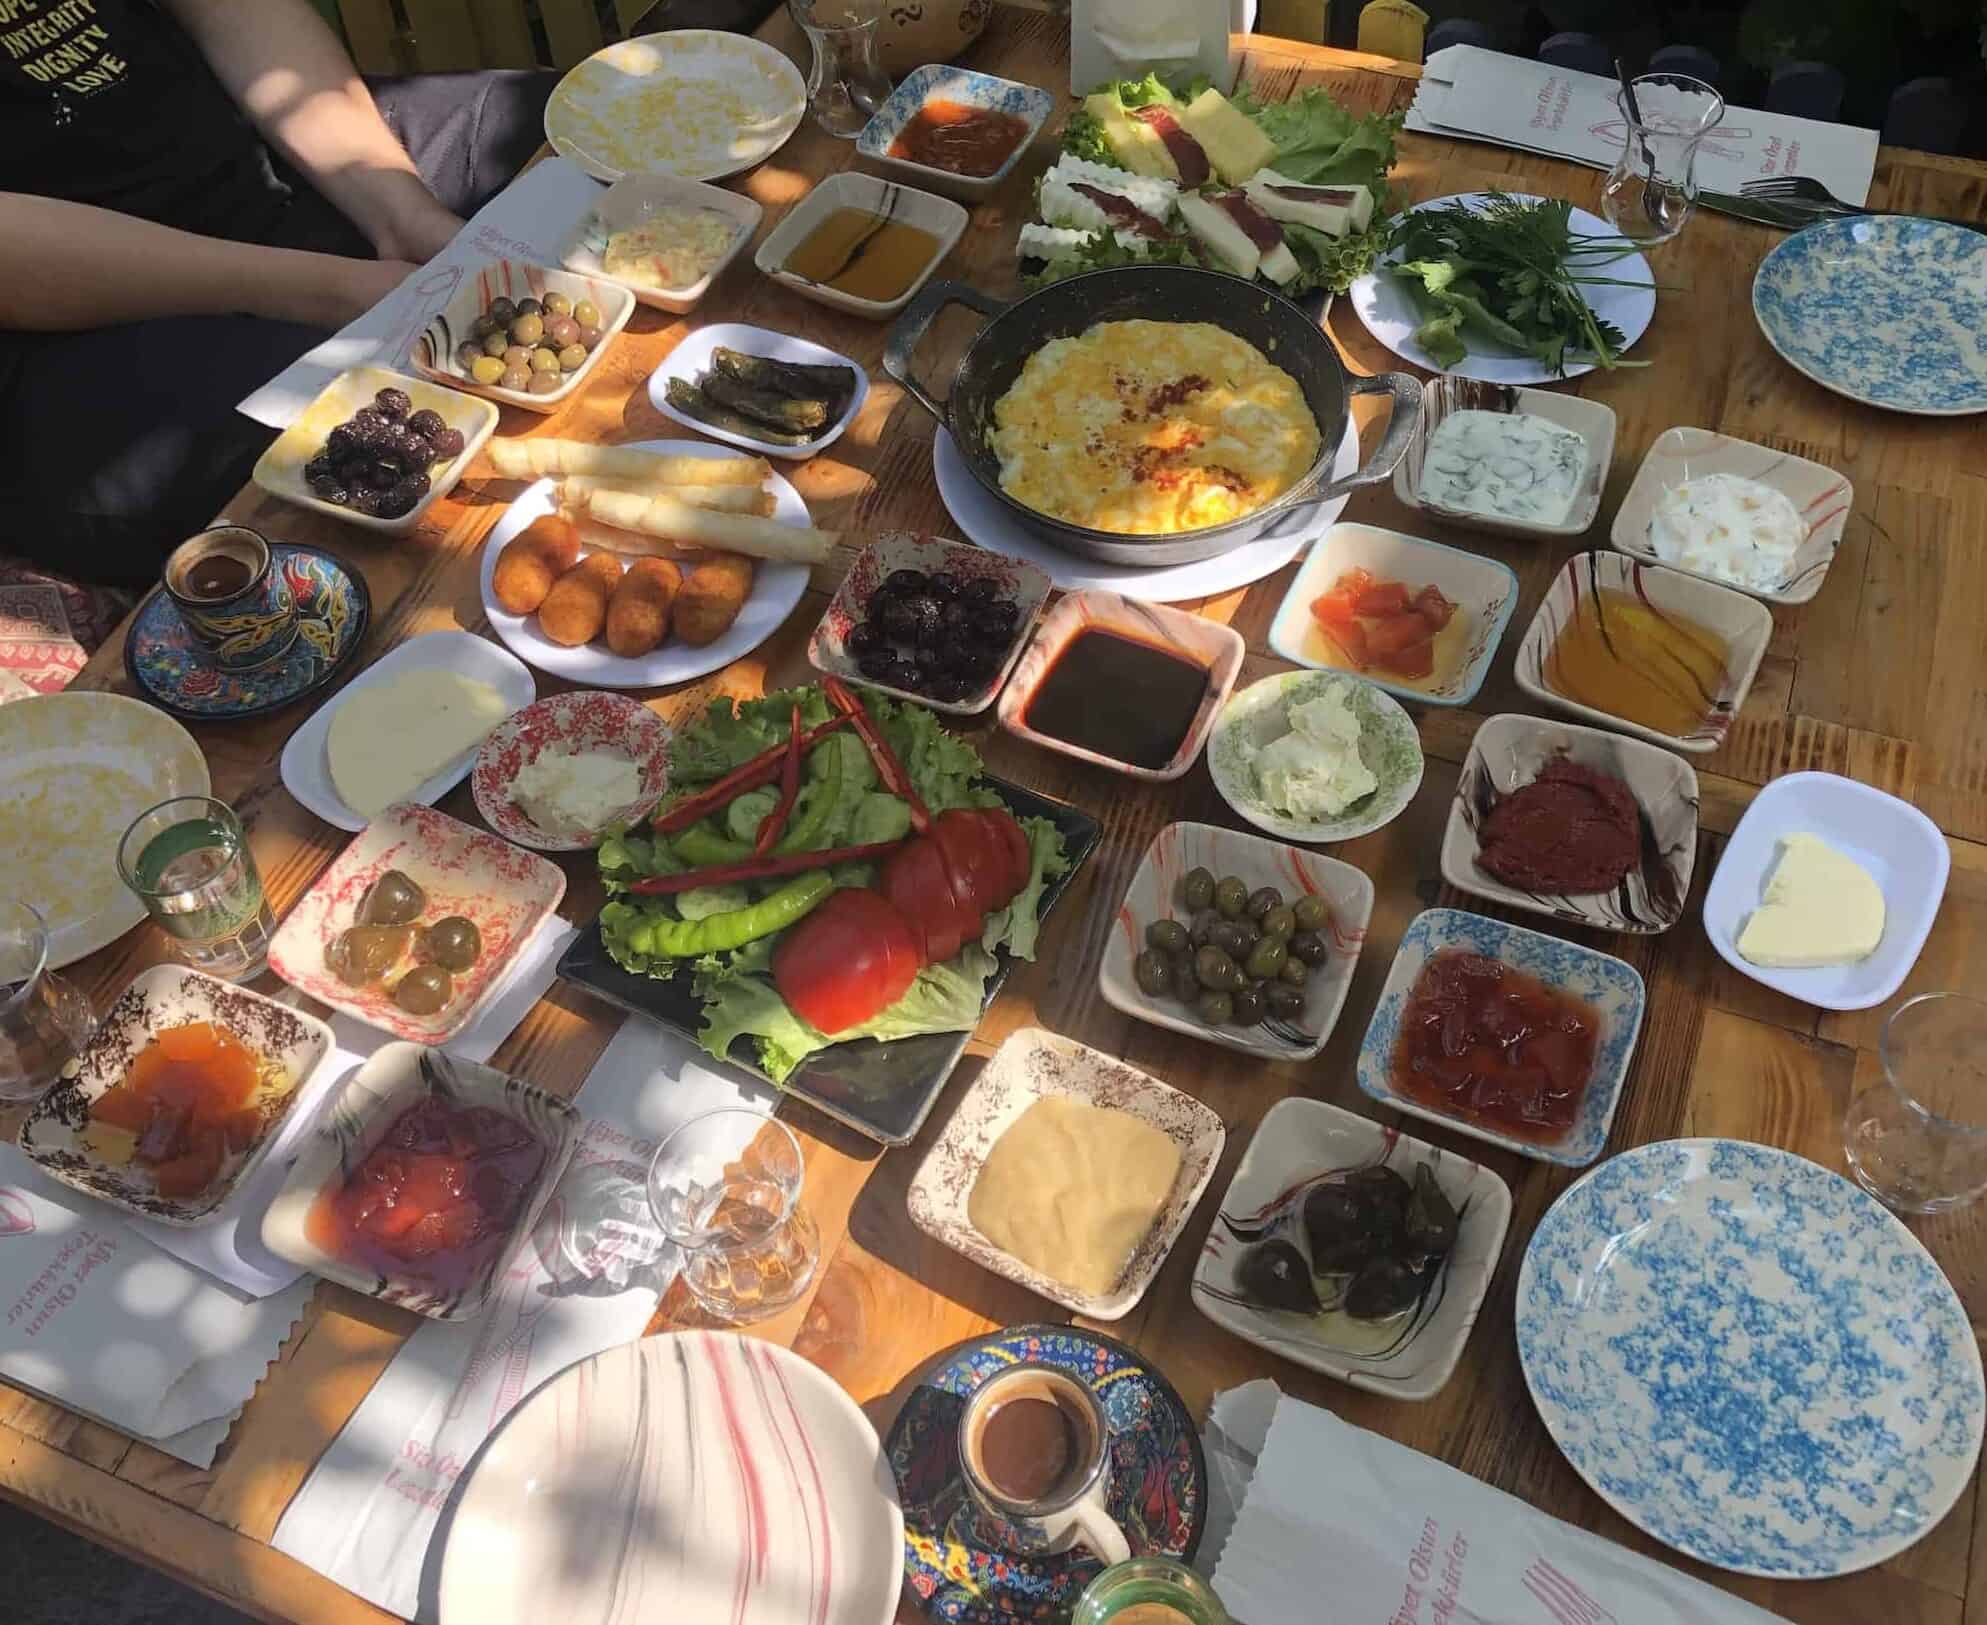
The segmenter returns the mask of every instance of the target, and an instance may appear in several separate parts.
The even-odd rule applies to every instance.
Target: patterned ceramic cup
[[[968,1399],[959,1423],[959,1455],[979,1542],[1020,1555],[1060,1554],[1080,1541],[1110,1566],[1131,1556],[1125,1535],[1106,1509],[1109,1486],[1109,1428],[1101,1405],[1090,1388],[1057,1367],[1025,1361],[987,1378]]]
[[[298,613],[291,587],[275,564],[268,543],[259,533],[240,525],[220,525],[197,534],[174,550],[164,565],[164,586],[193,639],[215,666],[226,672],[244,672],[270,665],[288,655],[298,635]]]

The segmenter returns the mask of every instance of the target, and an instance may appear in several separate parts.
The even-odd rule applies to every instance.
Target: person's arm
[[[423,262],[440,251],[463,223],[426,188],[408,155],[385,124],[345,50],[309,0],[162,0],[165,9],[185,28],[222,83],[267,139],[369,238],[382,258]]]
[[[417,267],[404,261],[353,259],[207,238],[97,207],[31,195],[0,192],[0,330],[69,331],[164,316],[245,313],[336,330],[378,302]]]

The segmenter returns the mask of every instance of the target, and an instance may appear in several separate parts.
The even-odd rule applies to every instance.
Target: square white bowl
[[[1499,714],[1484,721],[1472,741],[1451,807],[1439,858],[1443,878],[1458,889],[1506,905],[1605,930],[1638,933],[1663,932],[1682,918],[1694,870],[1700,797],[1696,774],[1685,759],[1666,749],[1609,731],[1519,714]],[[1633,794],[1640,814],[1642,862],[1609,892],[1544,895],[1520,890],[1478,868],[1479,830],[1498,800],[1531,783],[1550,759],[1562,754],[1574,762],[1622,780]]]
[[[1242,1155],[1196,1264],[1190,1288],[1193,1303],[1207,1318],[1237,1336],[1293,1362],[1390,1398],[1420,1402],[1436,1395],[1452,1374],[1484,1301],[1509,1227],[1513,1203],[1507,1184],[1489,1168],[1324,1102],[1293,1096],[1271,1106]],[[1411,1318],[1389,1326],[1392,1335],[1376,1349],[1370,1332],[1357,1344],[1346,1335],[1359,1324],[1336,1314],[1314,1317],[1256,1307],[1238,1293],[1234,1273],[1248,1244],[1274,1235],[1301,1244],[1303,1199],[1325,1177],[1371,1166],[1387,1166],[1410,1180],[1424,1164],[1460,1213],[1457,1241]]]
[[[1673,426],[1654,440],[1616,513],[1609,536],[1614,547],[1633,557],[1722,585],[1772,603],[1791,606],[1810,602],[1818,593],[1842,538],[1853,503],[1853,488],[1847,478],[1816,462],[1709,430]],[[1656,506],[1667,492],[1691,479],[1715,473],[1740,476],[1770,487],[1787,496],[1800,514],[1807,533],[1783,582],[1768,591],[1745,586],[1660,559],[1647,536]]]
[[[1269,634],[1270,647],[1280,656],[1303,667],[1344,671],[1415,704],[1460,707],[1475,698],[1518,600],[1518,584],[1514,573],[1503,564],[1439,543],[1364,524],[1341,521],[1315,542],[1276,612]],[[1343,664],[1335,645],[1324,635],[1310,611],[1311,602],[1325,594],[1341,573],[1357,567],[1416,589],[1432,583],[1470,616],[1467,646],[1455,670],[1439,684],[1425,687],[1375,671],[1365,673]]]
[[[536,696],[536,683],[528,667],[495,642],[460,630],[445,630],[410,637],[360,673],[328,703],[320,707],[296,729],[284,746],[279,767],[284,785],[301,805],[326,822],[355,833],[369,822],[342,800],[331,777],[327,756],[328,735],[335,712],[358,690],[385,682],[406,671],[431,668],[446,669],[489,684],[502,695],[509,713],[530,705]],[[481,744],[479,740],[436,768],[430,776],[400,800],[432,806],[470,771]]]
[[[815,669],[944,714],[966,716],[982,712],[992,704],[1016,666],[1052,589],[1048,574],[1033,564],[950,539],[901,531],[882,534],[855,557],[809,641],[808,657]],[[1018,619],[1005,656],[982,688],[959,701],[939,701],[863,677],[856,658],[847,650],[848,635],[866,616],[868,603],[880,584],[899,569],[951,572],[964,580],[991,579],[998,585],[1000,597],[1017,605]]]
[[[1211,1179],[1226,1141],[1220,1117],[1197,1100],[1107,1054],[1038,1028],[1023,1028],[1009,1035],[958,1100],[942,1135],[925,1155],[907,1193],[907,1210],[918,1228],[966,1258],[1074,1312],[1101,1321],[1114,1321],[1131,1311],[1155,1277]],[[1053,1095],[1126,1112],[1166,1133],[1180,1149],[1182,1160],[1173,1184],[1149,1232],[1135,1247],[1120,1278],[1109,1293],[1091,1297],[1038,1273],[993,1243],[971,1223],[968,1213],[971,1191],[996,1141],[1035,1101]]]
[[[596,198],[592,208],[578,221],[560,257],[565,268],[583,276],[607,280],[626,288],[638,302],[676,315],[693,309],[748,243],[763,216],[763,207],[746,195],[706,183],[668,175],[634,174],[615,182]],[[731,219],[734,228],[731,241],[720,259],[705,276],[683,288],[665,291],[625,282],[607,272],[602,261],[611,235],[643,224],[661,208],[673,206],[711,209]]]
[[[1109,935],[1098,971],[1098,987],[1109,1005],[1144,1021],[1268,1060],[1312,1060],[1320,1053],[1342,1011],[1370,919],[1375,889],[1366,873],[1346,863],[1265,837],[1200,823],[1180,821],[1158,832],[1133,874]],[[1322,897],[1330,907],[1329,957],[1306,978],[1304,1013],[1291,1024],[1316,1036],[1304,1046],[1285,1042],[1262,1026],[1207,1026],[1176,1000],[1150,998],[1138,988],[1133,972],[1134,959],[1145,949],[1144,930],[1159,918],[1189,923],[1190,912],[1180,900],[1180,884],[1190,869],[1204,866],[1219,876],[1238,875],[1252,890],[1272,885],[1290,899],[1309,893]]]
[[[1084,589],[1066,594],[1042,622],[1001,698],[998,716],[1002,728],[1031,743],[1148,782],[1167,782],[1184,776],[1202,750],[1231,691],[1246,652],[1245,641],[1235,630],[1198,615],[1164,605],[1139,602],[1096,589]],[[1061,655],[1079,634],[1093,626],[1180,656],[1208,670],[1208,687],[1177,751],[1165,766],[1153,769],[1108,756],[1033,730],[1024,719],[1030,701]]]
[[[577,1144],[582,1119],[569,1101],[480,1064],[400,1041],[383,1045],[337,1089],[318,1130],[302,1147],[285,1182],[263,1218],[262,1241],[271,1251],[327,1280],[436,1320],[466,1320],[481,1313],[510,1276],[506,1266],[530,1237]],[[320,1248],[310,1235],[309,1216],[320,1194],[335,1180],[350,1174],[379,1145],[400,1114],[431,1093],[472,1106],[495,1110],[523,1125],[547,1152],[503,1244],[460,1292],[442,1293],[416,1275],[379,1274]]]
[[[858,154],[920,186],[974,202],[985,198],[1003,184],[1029,150],[1055,106],[1055,98],[1045,89],[992,75],[942,64],[921,65],[897,86],[856,137]],[[994,173],[983,177],[964,176],[889,154],[890,146],[926,103],[936,99],[1007,113],[1025,121],[1028,132]]]
[[[1749,692],[1772,635],[1773,616],[1760,602],[1736,590],[1614,552],[1594,551],[1572,556],[1555,578],[1518,647],[1513,673],[1520,688],[1532,697],[1573,716],[1684,752],[1707,753],[1718,749]],[[1687,736],[1671,735],[1565,697],[1546,684],[1545,665],[1554,641],[1575,610],[1581,597],[1608,587],[1641,598],[1656,610],[1686,617],[1725,639],[1728,647],[1725,674],[1705,720]]]
[[[267,447],[252,469],[251,481],[267,493],[299,506],[382,534],[403,535],[415,529],[432,505],[451,491],[498,426],[499,412],[489,403],[381,367],[363,366],[346,370],[328,384],[293,423]],[[454,459],[430,469],[431,491],[405,515],[391,520],[324,501],[312,493],[304,478],[303,468],[322,451],[330,430],[346,421],[359,409],[370,405],[378,391],[392,386],[411,396],[414,410],[432,409],[464,436],[464,451]]]
[[[1900,988],[1922,950],[1940,906],[1950,870],[1950,848],[1933,820],[1905,801],[1857,781],[1825,772],[1799,772],[1776,778],[1759,791],[1733,831],[1707,889],[1702,910],[1706,933],[1718,954],[1737,971],[1788,996],[1826,1009],[1857,1010],[1882,1004]],[[1738,954],[1736,941],[1778,859],[1779,840],[1798,831],[1814,834],[1867,869],[1883,893],[1887,916],[1877,951],[1857,963],[1826,967],[1778,968],[1755,965]]]
[[[866,404],[870,383],[866,370],[851,357],[810,341],[743,323],[723,323],[702,327],[683,338],[650,378],[647,391],[651,405],[663,415],[701,435],[772,458],[795,461],[809,459],[838,440]],[[841,414],[812,441],[798,446],[771,442],[710,425],[679,410],[667,400],[667,384],[675,378],[693,384],[710,368],[712,351],[722,346],[761,357],[801,364],[849,366],[857,377],[856,389]]]
[[[305,1086],[333,1048],[333,1033],[325,1022],[260,994],[179,965],[159,964],[139,973],[113,1002],[74,1064],[33,1107],[19,1131],[19,1150],[53,1179],[119,1208],[170,1225],[189,1227],[213,1220],[224,1202],[241,1187],[278,1140]],[[223,1159],[220,1175],[205,1189],[187,1197],[160,1196],[152,1173],[140,1163],[110,1163],[84,1139],[90,1107],[124,1078],[134,1060],[161,1030],[199,1021],[226,1029],[265,1062],[266,1069],[254,1100],[262,1119],[253,1142]]]
[[[590,378],[632,315],[636,302],[632,291],[617,282],[509,259],[499,259],[486,263],[473,277],[466,273],[443,308],[428,321],[410,348],[410,363],[418,373],[448,387],[542,414],[554,413]],[[583,365],[566,377],[558,390],[539,395],[479,383],[457,365],[456,349],[468,338],[471,326],[495,298],[542,298],[546,292],[561,292],[576,301],[593,301],[602,315],[601,338]]]
[[[1419,914],[1404,934],[1356,1060],[1358,1085],[1369,1098],[1400,1111],[1532,1158],[1573,1167],[1587,1166],[1603,1154],[1645,1011],[1646,993],[1641,975],[1624,961],[1571,942],[1461,910],[1435,908]],[[1592,1072],[1573,1125],[1557,1143],[1527,1141],[1405,1098],[1391,1087],[1390,1062],[1404,1007],[1422,968],[1438,951],[1454,948],[1482,954],[1584,1001],[1595,1011],[1600,1029]]]
[[[1598,514],[1611,466],[1617,426],[1616,414],[1604,403],[1547,391],[1442,374],[1425,383],[1420,421],[1393,476],[1394,495],[1405,505],[1470,528],[1528,538],[1578,536],[1589,530]],[[1567,519],[1552,525],[1471,512],[1420,499],[1418,489],[1432,436],[1445,418],[1460,410],[1532,415],[1579,435],[1586,446],[1587,463]]]
[[[819,182],[780,220],[755,251],[755,264],[763,274],[823,304],[858,315],[881,319],[899,312],[920,289],[955,246],[968,224],[969,214],[960,204],[924,191],[859,172],[844,171]],[[901,295],[885,302],[862,298],[800,276],[783,268],[788,257],[823,220],[843,207],[861,209],[928,232],[937,239],[937,251]]]

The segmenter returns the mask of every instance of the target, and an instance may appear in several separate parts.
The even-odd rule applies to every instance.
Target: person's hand
[[[251,284],[260,297],[250,308],[253,313],[327,330],[339,330],[391,294],[419,265],[402,259],[374,260],[276,250],[278,274]]]
[[[347,269],[334,289],[334,308],[329,326],[341,327],[360,316],[391,294],[408,277],[420,269],[419,263],[404,259],[383,259],[378,260],[342,259],[336,262]]]
[[[441,253],[464,224],[462,219],[444,206],[424,187],[417,184],[400,190],[396,198],[391,223],[374,238],[374,245],[382,260],[401,259],[421,264]]]

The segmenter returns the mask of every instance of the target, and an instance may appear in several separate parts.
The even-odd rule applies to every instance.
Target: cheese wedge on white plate
[[[1807,968],[1852,963],[1868,957],[1882,941],[1887,907],[1880,887],[1864,867],[1812,833],[1798,832],[1781,837],[1778,859],[1767,882],[1761,904],[1747,919],[1736,941],[1737,953],[1752,964],[1781,968]]]
[[[503,695],[488,683],[441,668],[425,667],[406,670],[391,680],[353,689],[336,707],[326,738],[326,755],[333,787],[352,811],[368,819],[415,790],[452,758],[480,742],[512,709]]]

